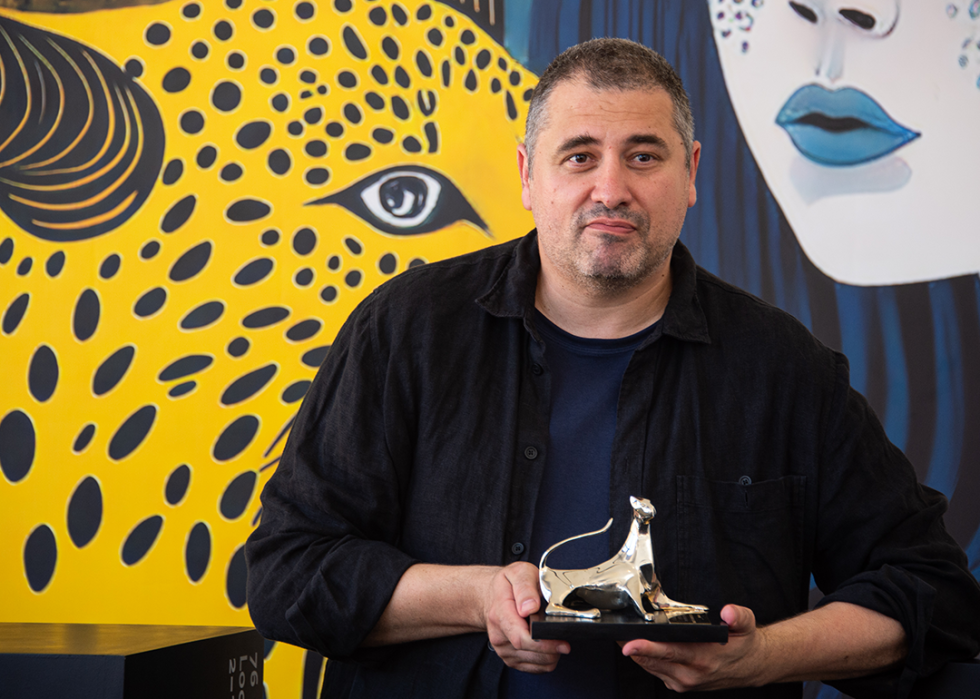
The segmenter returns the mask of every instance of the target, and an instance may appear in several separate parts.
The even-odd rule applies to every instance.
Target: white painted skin
[[[980,188],[980,3],[976,0],[776,0],[708,0],[727,87],[742,130],[770,188],[782,208],[807,256],[825,273],[840,282],[857,285],[889,285],[953,277],[980,271],[980,224],[976,210]],[[889,154],[869,162],[850,166],[826,166],[804,157],[775,119],[786,102],[799,88],[812,83],[833,91],[851,87],[871,96],[894,121],[922,135]],[[871,30],[846,18],[853,9],[876,20]]]

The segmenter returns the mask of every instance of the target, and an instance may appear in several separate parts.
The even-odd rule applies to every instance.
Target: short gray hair
[[[674,126],[685,146],[686,164],[690,170],[694,138],[694,125],[689,98],[677,73],[662,56],[646,46],[626,39],[612,38],[597,38],[571,47],[556,57],[544,72],[533,92],[526,119],[525,144],[530,168],[537,137],[547,120],[547,104],[550,94],[558,84],[582,77],[594,90],[631,90],[649,88],[665,89],[672,101]]]

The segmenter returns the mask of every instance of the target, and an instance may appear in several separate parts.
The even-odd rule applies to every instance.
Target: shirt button
[[[524,552],[525,548],[524,544],[520,542],[515,542],[511,547],[511,551],[515,556],[519,556]]]
[[[543,373],[543,369],[541,365],[536,363],[535,363],[533,364],[532,365],[532,373],[537,376],[539,376]]]
[[[525,457],[530,460],[534,460],[538,455],[538,450],[533,446],[529,446],[525,448],[524,453]]]
[[[742,475],[739,480],[739,484],[743,486],[747,486],[752,484],[752,479],[746,475]]]

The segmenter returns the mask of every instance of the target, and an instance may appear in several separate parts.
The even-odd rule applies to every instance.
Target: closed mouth
[[[587,222],[586,227],[595,228],[610,232],[621,232],[626,233],[635,230],[635,226],[630,222],[624,219],[598,219]]]
[[[801,87],[786,102],[777,116],[776,123],[786,131],[801,154],[816,163],[833,166],[851,166],[870,162],[887,155],[922,135],[903,126],[890,117],[874,99],[860,90],[849,88],[832,91],[818,85],[812,84]]]

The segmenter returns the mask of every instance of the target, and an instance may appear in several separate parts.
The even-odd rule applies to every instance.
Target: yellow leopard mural
[[[71,14],[0,12],[0,530],[1,620],[247,625],[243,543],[260,515],[258,493],[273,470],[304,392],[348,313],[378,284],[407,268],[522,235],[533,223],[520,204],[515,155],[534,78],[464,14],[438,2],[326,0],[174,0],[160,4]],[[266,660],[269,697],[300,696],[301,674],[321,671],[301,650],[278,645]]]

